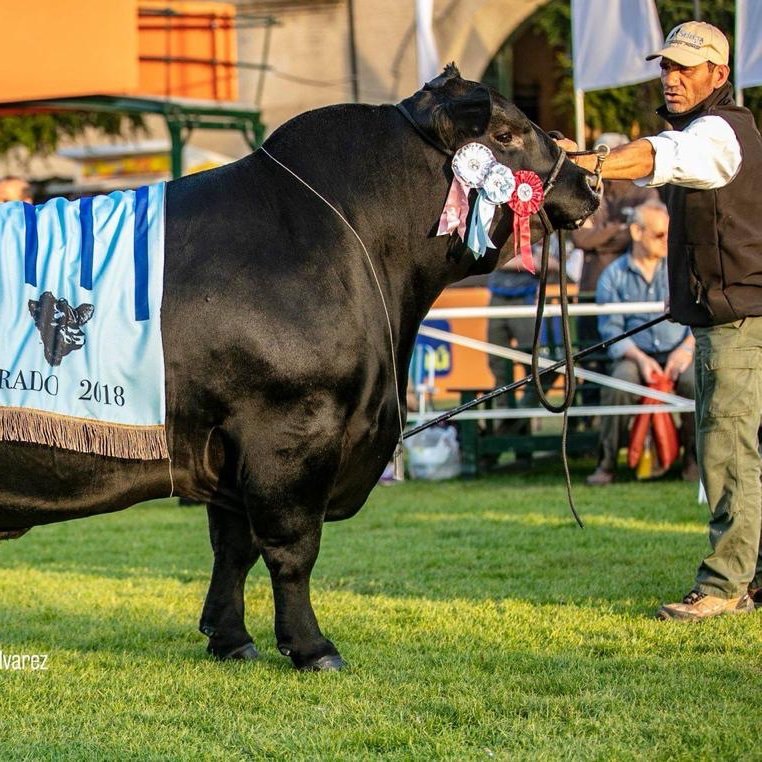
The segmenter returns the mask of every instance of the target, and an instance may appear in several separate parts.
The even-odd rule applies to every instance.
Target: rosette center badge
[[[491,167],[496,162],[491,150],[482,144],[473,142],[461,147],[455,154],[452,161],[453,172],[464,185],[471,188],[481,188]]]

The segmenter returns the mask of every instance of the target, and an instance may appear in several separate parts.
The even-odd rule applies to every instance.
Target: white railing
[[[618,415],[645,412],[690,412],[694,410],[694,401],[677,395],[660,391],[581,368],[574,367],[574,373],[576,378],[658,400],[664,404],[648,405],[573,407],[569,410],[569,416]],[[448,342],[518,362],[528,367],[532,359],[530,354],[514,349],[497,345],[428,326],[420,326],[419,335]],[[537,309],[536,304],[504,307],[473,307],[439,308],[430,311],[426,319],[535,317]],[[569,316],[633,313],[661,313],[665,310],[663,302],[643,302],[639,303],[579,304],[569,305]],[[494,408],[490,410],[468,411],[458,416],[463,419],[535,418],[557,415],[543,408]],[[409,412],[408,421],[418,423],[435,417],[442,412],[425,412],[422,405],[420,412]],[[551,317],[560,315],[560,305],[545,305],[544,316]],[[541,356],[538,363],[542,369],[556,363],[550,359]],[[563,372],[563,364],[557,371]]]

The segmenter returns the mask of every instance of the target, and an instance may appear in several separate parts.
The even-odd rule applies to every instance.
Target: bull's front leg
[[[310,599],[310,575],[318,556],[323,520],[322,516],[309,516],[299,510],[269,513],[267,519],[253,522],[254,530],[259,539],[263,557],[271,575],[275,612],[275,631],[279,650],[291,659],[296,669],[312,671],[341,669],[345,664],[332,642],[324,637],[320,630]]]
[[[259,655],[245,626],[244,617],[244,588],[247,574],[259,557],[248,516],[243,512],[232,512],[210,502],[208,509],[210,538],[214,554],[214,564],[209,588],[198,628],[209,638],[208,651],[219,659],[256,659]]]

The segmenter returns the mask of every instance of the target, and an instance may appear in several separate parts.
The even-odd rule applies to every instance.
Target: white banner
[[[587,91],[629,85],[657,78],[660,73],[658,60],[647,62],[645,56],[661,48],[664,39],[654,0],[571,0],[572,26],[572,46],[575,90]]]
[[[433,31],[433,0],[415,0],[416,45],[418,78],[419,84],[423,84],[435,78],[440,72],[441,68],[435,39]]]
[[[753,86],[762,85],[762,0],[737,0],[736,5],[735,73],[734,81],[737,88],[742,89]]]

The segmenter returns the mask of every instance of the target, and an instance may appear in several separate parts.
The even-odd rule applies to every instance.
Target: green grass
[[[705,549],[705,506],[697,506],[695,486],[672,481],[644,484],[627,482],[604,489],[576,488],[575,498],[588,527],[581,532],[570,518],[558,462],[522,474],[506,474],[470,482],[410,483],[375,490],[367,506],[352,520],[327,526],[313,581],[313,600],[324,632],[335,641],[351,668],[339,674],[299,674],[275,650],[269,580],[258,565],[247,586],[247,623],[263,656],[257,664],[217,663],[205,656],[205,638],[195,631],[211,564],[204,510],[160,501],[117,514],[32,530],[25,538],[0,545],[0,650],[9,653],[49,654],[47,671],[0,671],[0,760],[17,759],[371,759],[762,759],[757,735],[762,699],[762,613],[695,624],[663,623],[652,619],[659,602],[683,596]],[[575,481],[581,481],[588,463],[576,466]]]

